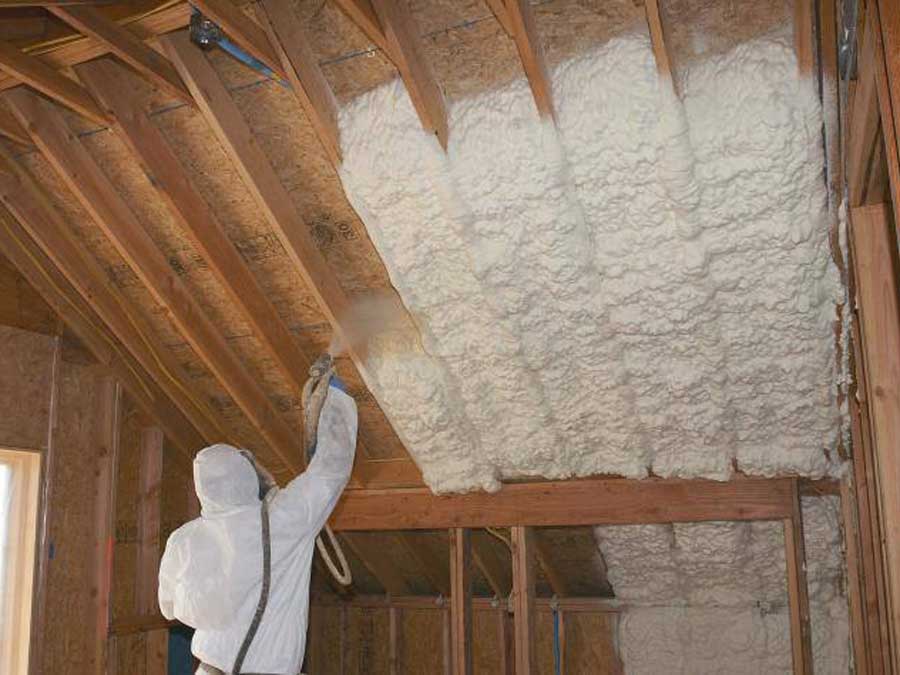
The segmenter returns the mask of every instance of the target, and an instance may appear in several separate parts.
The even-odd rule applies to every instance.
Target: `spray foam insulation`
[[[799,78],[789,35],[769,34],[694,62],[679,76],[680,99],[658,78],[647,34],[630,33],[561,63],[551,70],[558,123],[539,120],[527,83],[522,80],[451,104],[448,152],[423,131],[402,84],[395,81],[360,96],[342,110],[343,181],[347,196],[364,223],[419,331],[384,336],[371,348],[369,385],[435,491],[497,489],[500,479],[528,476],[555,478],[596,474],[727,479],[736,468],[749,475],[829,475],[839,436],[838,369],[832,326],[843,291],[830,255],[821,145],[821,113],[813,83]]]

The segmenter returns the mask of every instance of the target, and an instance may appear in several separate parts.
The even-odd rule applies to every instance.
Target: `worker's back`
[[[163,614],[197,628],[191,650],[202,662],[229,673],[259,605],[263,576],[262,528],[258,478],[251,462],[231,446],[217,445],[204,450],[195,457],[194,475],[203,515],[178,529],[169,538],[160,568],[160,604]],[[331,386],[319,423],[317,451],[309,469],[272,497],[269,503],[271,555],[271,579],[266,608],[242,666],[243,672],[294,675],[299,672],[305,647],[310,573],[315,540],[348,480],[352,464],[357,425],[355,404],[349,396]]]

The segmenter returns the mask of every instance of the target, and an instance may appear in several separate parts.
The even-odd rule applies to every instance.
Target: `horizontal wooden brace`
[[[373,609],[388,608],[418,610],[443,610],[449,608],[449,599],[438,596],[403,596],[357,595],[345,600],[333,594],[312,594],[311,605],[318,606],[340,606]],[[536,598],[535,609],[539,612],[551,612],[555,609],[569,613],[574,612],[588,612],[619,613],[623,607],[622,603],[611,598],[579,597],[575,598]],[[472,601],[473,609],[477,611],[495,610],[505,605],[505,599],[501,601],[485,597],[474,597]]]
[[[593,479],[536,483],[508,484],[496,493],[479,492],[459,495],[434,495],[429,489],[365,490],[347,491],[329,521],[334,530],[448,529],[453,527],[597,525],[634,524],[739,520],[781,520],[792,515],[791,489],[792,479],[741,479],[724,482],[705,480],[661,480]]]

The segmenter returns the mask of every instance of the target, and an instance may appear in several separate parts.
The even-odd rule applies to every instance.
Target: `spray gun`
[[[309,377],[304,386],[301,399],[303,411],[304,446],[308,462],[315,456],[319,420],[330,386],[334,385],[343,388],[336,377],[332,355],[326,352],[313,363],[309,371]],[[326,523],[325,530],[340,565],[340,571],[327,549],[321,535],[316,538],[317,549],[332,575],[339,584],[346,586],[352,582],[351,572],[341,546],[331,528]]]

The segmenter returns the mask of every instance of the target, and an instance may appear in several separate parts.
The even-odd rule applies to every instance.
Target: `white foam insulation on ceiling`
[[[343,183],[419,330],[419,336],[386,336],[371,345],[369,384],[434,491],[496,489],[500,478],[534,476],[554,478],[593,474],[728,478],[736,467],[751,475],[826,475],[840,431],[833,322],[842,291],[829,251],[819,105],[812,81],[800,81],[789,37],[759,39],[697,64],[683,74],[680,100],[659,80],[647,35],[618,38],[553,70],[552,77],[558,124],[539,119],[526,81],[451,105],[448,152],[424,132],[400,81],[367,93],[342,111]]]
[[[624,604],[618,628],[619,651],[629,675],[663,675],[720,673],[725,662],[729,674],[792,673],[790,633],[783,532],[781,522],[715,522],[691,524],[597,527],[594,534],[608,567],[608,576],[618,599]],[[845,594],[839,498],[833,496],[802,499],[815,671],[818,675],[851,673],[847,599]]]

